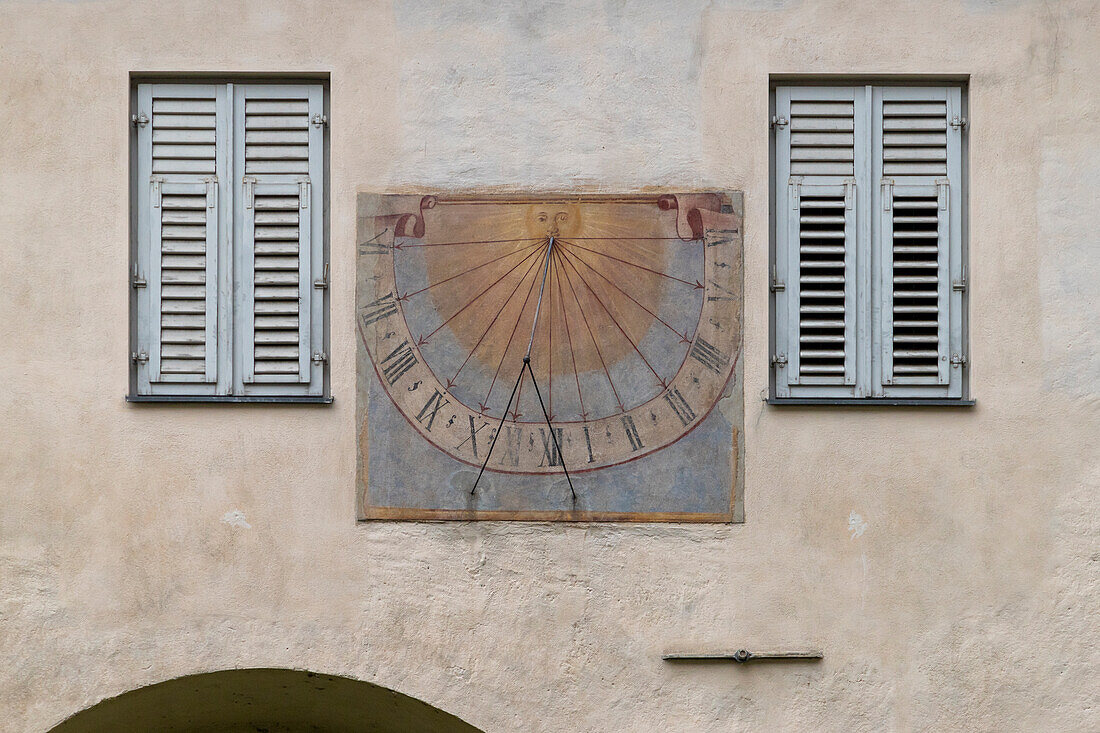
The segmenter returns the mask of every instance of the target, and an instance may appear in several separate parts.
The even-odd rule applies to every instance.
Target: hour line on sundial
[[[560,430],[554,429],[535,376],[530,364],[532,351],[552,256],[555,250],[555,235],[551,233],[546,242],[546,251],[540,287],[527,348],[522,361],[522,365],[511,394],[503,412],[497,430],[494,434],[484,461],[481,466],[470,493],[473,496],[488,464],[512,403],[521,384],[525,373],[529,375],[549,431],[549,435],[553,442],[554,450],[568,483],[573,503],[576,503],[577,496],[566,465],[559,440]],[[504,354],[508,354],[506,348]]]

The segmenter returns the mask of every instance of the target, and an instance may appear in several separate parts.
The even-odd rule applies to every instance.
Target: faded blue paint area
[[[422,509],[540,511],[567,511],[573,509],[567,484],[561,476],[529,476],[486,472],[474,497],[468,493],[478,469],[457,461],[425,442],[398,412],[375,378],[369,385],[370,402],[369,461],[368,493],[370,506]],[[717,408],[695,430],[676,443],[636,461],[574,476],[579,511],[656,513],[660,512],[729,513],[731,489],[734,479],[729,461],[732,427]],[[426,447],[410,454],[409,445]]]

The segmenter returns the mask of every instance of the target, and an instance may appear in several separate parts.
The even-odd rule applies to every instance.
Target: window
[[[965,219],[963,166],[964,94],[960,86],[778,86],[774,92],[773,266],[772,273],[772,400],[777,401],[962,401],[967,396]]]
[[[234,401],[292,400],[325,401],[327,280],[323,86],[319,84],[283,83],[142,83],[135,86],[132,211],[133,215],[131,399],[192,399]]]

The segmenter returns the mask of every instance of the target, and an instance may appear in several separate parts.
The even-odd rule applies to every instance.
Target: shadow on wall
[[[76,714],[52,729],[53,733],[164,732],[207,731],[279,733],[293,731],[384,733],[481,733],[478,729],[445,712],[416,699],[376,685],[348,678],[286,669],[238,669],[186,676],[130,691],[101,702]]]

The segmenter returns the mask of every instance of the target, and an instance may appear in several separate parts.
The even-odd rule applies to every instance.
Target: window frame
[[[128,130],[128,188],[129,256],[127,261],[126,286],[128,293],[128,348],[126,354],[128,377],[127,403],[200,403],[245,404],[250,403],[331,404],[331,334],[330,218],[331,203],[330,190],[330,76],[327,72],[299,72],[248,74],[234,74],[199,72],[131,72],[128,79],[129,103],[126,122]],[[320,394],[277,394],[278,385],[268,385],[252,394],[139,394],[138,362],[134,359],[141,345],[141,325],[138,304],[143,288],[133,287],[133,281],[140,259],[140,226],[141,212],[139,187],[140,151],[135,117],[140,111],[139,87],[144,84],[179,85],[315,85],[321,87],[321,107],[325,120],[321,148],[321,231],[312,234],[312,245],[320,248],[320,260],[324,265],[324,273],[313,273],[314,278],[324,277],[327,283],[319,292],[322,353],[326,356],[320,366]],[[238,227],[234,207],[218,218],[221,231],[227,233],[224,250],[219,248],[218,259],[237,260],[239,244],[235,231]],[[228,322],[219,311],[218,344],[227,348],[228,353],[219,352],[217,358],[220,364],[230,364],[231,370],[240,368],[231,364],[237,325]],[[228,298],[234,302],[238,299],[238,289],[231,285]],[[229,148],[226,154],[232,159],[236,151]],[[226,124],[232,128],[234,122],[230,118]],[[228,334],[221,330],[228,324]]]
[[[768,347],[767,357],[768,385],[766,403],[775,406],[823,406],[968,407],[976,405],[970,387],[970,339],[969,318],[972,271],[969,254],[969,75],[863,74],[854,75],[828,74],[770,74],[769,79],[768,108],[768,182],[769,228],[767,281],[769,288]],[[777,367],[772,361],[776,354],[783,353],[777,322],[779,294],[774,287],[775,281],[786,276],[778,271],[779,227],[786,226],[786,217],[778,210],[778,167],[776,137],[777,91],[780,87],[946,87],[959,89],[961,114],[968,124],[960,137],[958,203],[961,230],[958,248],[965,287],[960,306],[948,315],[952,318],[961,318],[960,350],[965,361],[962,367],[960,397],[928,396],[778,396],[777,391]],[[874,231],[868,249],[878,246],[877,216],[873,216],[873,221],[866,224],[859,218],[855,227]],[[857,360],[863,350],[875,348],[882,336],[868,331],[867,336],[870,342],[858,350]],[[867,132],[872,137],[864,142],[873,147],[873,129]]]

